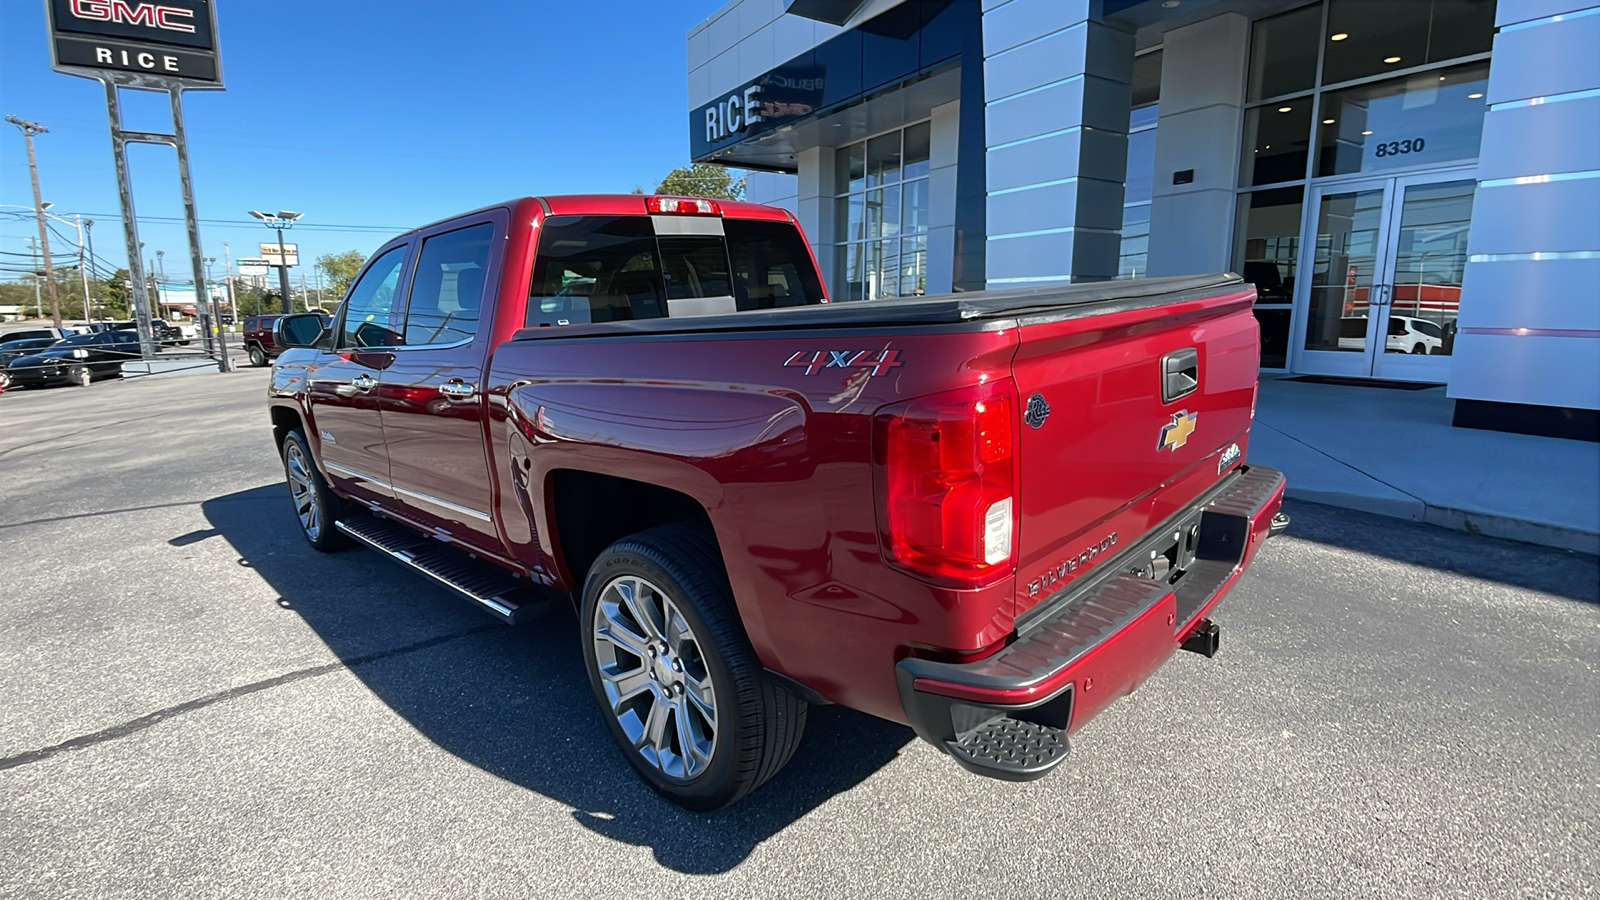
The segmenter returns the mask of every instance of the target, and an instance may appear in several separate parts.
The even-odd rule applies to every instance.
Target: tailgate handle
[[[1198,355],[1196,347],[1189,347],[1166,354],[1161,360],[1162,382],[1162,403],[1171,403],[1194,392],[1198,386]]]

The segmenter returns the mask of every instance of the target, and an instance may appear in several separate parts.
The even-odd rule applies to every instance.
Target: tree
[[[672,169],[656,188],[657,194],[736,200],[744,199],[745,178],[734,180],[729,168],[709,163],[697,163],[690,166]]]
[[[321,271],[326,278],[331,296],[336,299],[342,299],[345,292],[360,270],[366,259],[365,255],[355,249],[341,253],[324,255],[318,258],[315,263],[316,268]]]

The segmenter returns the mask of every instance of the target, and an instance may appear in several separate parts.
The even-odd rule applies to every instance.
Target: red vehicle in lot
[[[376,548],[516,624],[569,597],[576,602],[590,686],[625,757],[654,788],[683,805],[709,810],[735,800],[777,772],[796,748],[809,703],[838,703],[908,725],[973,772],[1015,780],[1039,777],[1066,757],[1068,736],[1182,648],[1213,654],[1219,634],[1209,615],[1282,519],[1282,474],[1244,462],[1256,393],[1258,338],[1250,287],[1228,274],[829,305],[802,233],[786,211],[752,204],[635,196],[528,197],[398,236],[369,260],[328,328],[311,315],[286,317],[268,402],[296,510],[308,541],[325,551],[351,540]]]
[[[241,335],[242,341],[251,365],[255,367],[264,367],[281,353],[283,348],[277,344],[274,330],[277,321],[286,314],[262,314],[245,317]]]

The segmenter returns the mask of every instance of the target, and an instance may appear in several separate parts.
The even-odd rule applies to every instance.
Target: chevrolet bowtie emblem
[[[1171,423],[1162,426],[1158,450],[1170,449],[1174,451],[1184,445],[1195,430],[1198,414],[1181,410],[1172,414]]]

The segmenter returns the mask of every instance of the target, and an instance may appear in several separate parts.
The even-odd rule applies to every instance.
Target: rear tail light
[[[662,196],[651,196],[646,199],[647,209],[650,213],[663,214],[712,215],[720,216],[722,212],[719,204],[713,200],[702,198]]]
[[[966,588],[984,586],[1012,573],[1015,568],[1015,484],[1016,404],[1010,380],[924,397],[883,408],[875,417],[874,448],[879,485],[880,541],[890,563],[924,580],[944,586]]]

